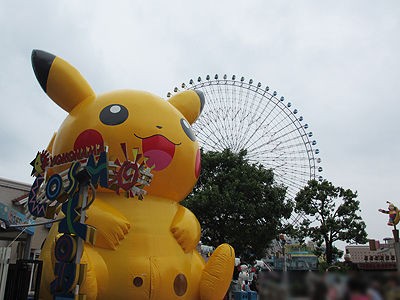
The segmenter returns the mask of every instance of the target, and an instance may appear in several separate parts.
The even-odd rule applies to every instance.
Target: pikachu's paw
[[[189,232],[187,229],[177,226],[171,228],[171,231],[173,235],[181,247],[184,251],[186,253],[192,250],[197,246],[198,242],[197,236],[194,235],[193,232]]]

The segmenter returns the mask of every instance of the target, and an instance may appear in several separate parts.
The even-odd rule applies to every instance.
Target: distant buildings
[[[37,257],[40,252],[41,246],[49,230],[44,225],[35,227],[12,227],[13,225],[20,224],[26,224],[33,221],[27,219],[25,215],[25,208],[23,204],[27,201],[27,197],[30,191],[31,185],[3,178],[0,178],[0,248],[5,247],[11,247],[11,255],[10,260],[12,263],[19,259],[27,259]]]
[[[276,270],[283,270],[286,268],[287,271],[314,270],[318,270],[318,257],[314,254],[315,246],[311,241],[305,245],[300,244],[297,240],[287,238],[284,240],[279,240],[273,241],[267,252],[267,257],[263,260]],[[351,261],[356,264],[360,270],[371,271],[375,271],[396,270],[396,258],[393,238],[386,238],[381,242],[374,240],[370,240],[369,245],[349,245],[345,247],[346,254],[350,254]]]
[[[369,245],[350,245],[346,246],[346,253],[350,254],[352,262],[357,264],[360,270],[396,270],[396,259],[394,247],[394,240],[391,238],[385,238],[383,244],[375,240],[370,240]]]
[[[313,253],[314,247],[313,243],[308,243],[305,245],[300,244],[296,239],[286,238],[283,243],[281,239],[280,241],[273,241],[267,253],[267,257],[268,258],[264,259],[267,264],[273,267],[274,270],[280,270],[295,271],[318,270],[318,257]]]
[[[32,224],[33,220],[28,219],[25,214],[27,198],[31,188],[31,185],[7,179],[0,178],[0,299],[27,299],[28,295],[33,296],[38,290],[40,282],[41,262],[38,260],[42,244],[47,235],[49,230],[43,225],[33,227],[17,226],[20,225]],[[40,222],[44,220],[36,219],[35,222]]]

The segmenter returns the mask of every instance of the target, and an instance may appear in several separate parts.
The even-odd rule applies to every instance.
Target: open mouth
[[[155,135],[145,138],[140,137],[135,134],[136,137],[142,139],[142,145],[143,155],[149,159],[145,162],[149,168],[153,167],[153,170],[159,171],[164,169],[169,166],[173,158],[175,151],[175,146],[179,145],[181,144],[176,144],[172,142],[165,137],[159,134]]]

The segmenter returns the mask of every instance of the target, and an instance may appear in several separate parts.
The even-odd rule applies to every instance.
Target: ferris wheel
[[[322,171],[322,167],[317,165],[322,161],[317,157],[320,149],[314,149],[316,141],[312,139],[312,134],[297,109],[292,109],[292,102],[286,102],[283,96],[278,97],[276,91],[271,92],[268,86],[262,87],[261,83],[254,84],[252,79],[245,81],[244,76],[237,80],[234,74],[229,80],[226,74],[221,79],[217,74],[212,79],[208,74],[204,80],[200,77],[195,81],[191,79],[188,84],[181,83],[182,90],[193,89],[203,91],[206,100],[206,104],[202,113],[199,118],[193,125],[193,129],[202,148],[206,151],[222,151],[227,148],[234,152],[238,152],[242,149],[246,149],[249,162],[262,164],[265,168],[273,170],[275,182],[287,187],[286,200],[293,200],[298,191],[306,185],[309,180],[314,179],[320,180],[324,179],[316,174]],[[294,213],[287,222],[294,224],[300,221],[303,216]],[[179,88],[175,87],[174,92],[179,92]],[[168,93],[169,98],[172,93]]]

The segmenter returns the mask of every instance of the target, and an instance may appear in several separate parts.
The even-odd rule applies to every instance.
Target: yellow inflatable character
[[[128,198],[123,193],[101,188],[97,190],[95,200],[87,211],[86,224],[96,227],[97,239],[94,245],[85,244],[81,261],[87,265],[85,278],[79,289],[79,294],[84,294],[89,299],[163,299],[222,299],[228,289],[232,275],[235,257],[233,248],[227,244],[220,244],[206,264],[195,248],[200,238],[200,227],[195,215],[179,204],[193,188],[200,174],[200,150],[190,126],[200,114],[204,103],[202,92],[186,91],[174,96],[167,101],[147,92],[128,90],[116,91],[97,96],[82,75],[72,66],[62,59],[44,51],[34,50],[32,54],[32,62],[35,74],[42,88],[53,101],[69,114],[51,141],[48,149],[55,160],[69,159],[63,153],[74,155],[83,149],[101,146],[108,149],[108,160],[116,163],[142,156],[153,177],[150,184],[144,187],[143,199]],[[53,225],[42,251],[44,265],[41,289],[43,299],[52,299],[49,286],[54,280],[54,246],[58,231],[58,225]],[[126,172],[121,184],[131,177],[132,173]]]

